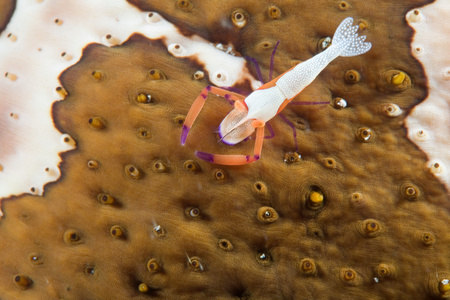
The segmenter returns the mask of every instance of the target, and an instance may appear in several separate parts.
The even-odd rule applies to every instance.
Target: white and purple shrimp
[[[257,161],[261,156],[265,124],[284,109],[286,105],[314,80],[329,63],[339,56],[348,57],[363,54],[371,48],[371,43],[364,41],[367,36],[357,36],[358,26],[352,26],[354,18],[348,17],[341,22],[333,36],[332,43],[326,50],[297,65],[259,88],[246,97],[237,93],[219,87],[207,86],[195,100],[188,113],[183,126],[181,137],[181,145],[185,144],[189,131],[202,108],[209,93],[210,92],[234,102],[234,108],[222,121],[219,127],[219,133],[222,142],[231,145],[237,144],[247,138],[256,130],[256,137],[253,155],[230,155],[214,154],[196,151],[198,157],[209,162],[224,165],[242,165]]]

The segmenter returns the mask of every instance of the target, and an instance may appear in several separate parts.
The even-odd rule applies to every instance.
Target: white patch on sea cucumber
[[[91,0],[56,0],[36,1],[18,0],[14,13],[7,27],[0,36],[0,74],[7,74],[0,81],[0,128],[1,132],[0,151],[0,163],[2,167],[0,174],[0,198],[30,192],[30,187],[34,187],[35,193],[42,195],[46,183],[57,180],[60,175],[58,167],[61,161],[59,153],[73,149],[77,142],[67,135],[60,133],[54,126],[51,113],[51,108],[54,101],[65,99],[65,90],[56,88],[62,86],[57,77],[81,58],[83,48],[90,43],[99,43],[112,46],[122,43],[135,33],[140,33],[150,39],[163,39],[167,46],[177,44],[185,49],[188,56],[202,64],[210,76],[210,81],[219,86],[231,86],[248,81],[255,90],[261,84],[247,71],[245,58],[233,56],[217,48],[208,41],[196,35],[188,37],[182,35],[178,28],[154,12],[142,12],[124,0],[95,1]],[[53,171],[43,176],[42,170],[48,167]],[[217,78],[218,73],[224,74]]]
[[[450,14],[450,7],[447,0],[438,0],[433,3],[420,8],[409,11],[406,15],[406,19],[415,32],[412,44],[412,52],[422,63],[428,80],[429,92],[428,97],[420,104],[415,107],[406,119],[405,124],[408,129],[408,137],[412,141],[426,153],[429,159],[428,164],[433,172],[450,191],[450,173],[445,170],[450,164],[450,85],[448,81],[450,77],[450,58],[448,54],[450,47],[450,41],[448,37],[450,33],[450,27],[444,25]],[[438,168],[434,167],[436,162],[440,162]]]

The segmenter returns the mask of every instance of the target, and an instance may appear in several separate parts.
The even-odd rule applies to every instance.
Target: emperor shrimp
[[[225,98],[230,101],[234,101],[234,108],[221,122],[219,128],[219,134],[221,141],[229,145],[234,145],[244,140],[256,130],[256,135],[253,155],[231,155],[215,154],[198,151],[194,152],[199,158],[212,163],[224,165],[243,165],[257,161],[261,156],[264,134],[265,124],[279,113],[306,87],[311,83],[328,64],[339,56],[348,57],[360,55],[370,50],[371,42],[364,42],[367,36],[357,36],[358,26],[352,26],[354,18],[348,17],[342,21],[336,30],[332,40],[332,44],[324,51],[305,61],[300,63],[259,88],[246,97],[240,94],[222,88],[211,86],[205,87],[201,93],[194,101],[188,113],[183,126],[181,137],[181,144],[185,145],[189,131],[205,103],[209,92]]]

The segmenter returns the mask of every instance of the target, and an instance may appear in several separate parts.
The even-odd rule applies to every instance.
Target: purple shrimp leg
[[[280,42],[281,41],[277,41],[277,42],[272,53],[270,63],[269,80],[270,81],[272,80],[274,65],[274,57],[278,46]]]
[[[252,58],[253,57],[248,57],[246,56],[245,58],[251,61],[255,67],[256,72],[259,80],[264,84],[265,83],[263,78],[262,75],[259,65],[256,59]]]
[[[309,101],[305,102],[297,102],[299,101],[295,102],[294,101],[292,102],[291,102],[287,105],[313,105],[326,104],[330,104],[329,100],[328,102],[316,102],[312,101],[314,102]]]
[[[285,123],[289,125],[292,129],[294,138],[296,152],[300,151],[299,150],[298,147],[297,138],[296,129],[293,123],[285,116],[281,113],[277,114],[282,118]]]

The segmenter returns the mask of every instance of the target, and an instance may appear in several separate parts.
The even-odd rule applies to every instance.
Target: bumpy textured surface
[[[422,149],[428,156],[428,165],[431,171],[450,189],[450,153],[449,149],[450,129],[450,58],[447,54],[450,47],[450,41],[446,38],[450,32],[450,27],[445,23],[450,13],[450,2],[439,0],[422,8],[409,11],[406,16],[407,23],[414,28],[415,33],[411,48],[412,53],[423,65],[425,69],[429,88],[429,95],[420,105],[416,106],[406,120],[406,125],[408,129],[408,137]]]
[[[145,10],[155,10],[187,30],[194,28],[214,43],[234,40],[237,52],[257,58],[267,78],[271,50],[278,39],[280,44],[275,60],[275,75],[319,52],[319,40],[331,35],[342,19],[352,15],[374,48],[362,56],[336,59],[295,101],[330,101],[330,105],[289,105],[283,113],[295,125],[301,160],[296,155],[292,130],[280,117],[271,121],[276,137],[265,140],[261,160],[248,166],[222,167],[199,160],[194,155],[195,149],[216,153],[252,153],[253,140],[231,147],[218,142],[214,130],[232,107],[223,99],[211,96],[193,127],[185,147],[180,146],[181,125],[192,101],[209,82],[205,79],[195,80],[194,73],[202,68],[185,59],[174,58],[163,44],[136,34],[123,45],[110,48],[99,44],[87,45],[80,62],[63,73],[60,79],[69,96],[53,106],[54,121],[60,131],[69,133],[77,143],[77,149],[64,154],[60,180],[46,186],[44,197],[24,196],[3,201],[5,215],[0,222],[0,297],[7,299],[103,299],[120,298],[235,299],[438,299],[448,295],[450,271],[449,200],[444,188],[426,166],[426,156],[407,139],[403,122],[406,114],[426,96],[426,80],[420,65],[409,53],[412,31],[404,24],[404,14],[411,8],[426,3],[419,1],[391,4],[390,0],[372,7],[361,2],[319,1],[295,4],[255,5],[250,2],[234,1],[211,3],[182,0],[158,4],[154,1],[138,4]],[[341,107],[337,98],[344,98],[348,106]]]
[[[140,33],[153,40],[162,40],[171,55],[196,61],[204,70],[203,75],[197,75],[209,78],[212,83],[221,86],[259,86],[259,82],[253,78],[246,66],[246,60],[242,57],[232,56],[195,34],[186,36],[179,32],[178,28],[163,18],[156,12],[143,12],[130,4],[122,0],[112,0],[108,2],[84,0],[70,0],[63,2],[55,0],[22,0],[17,3],[17,8],[6,29],[0,36],[0,72],[5,75],[0,82],[0,107],[1,139],[8,142],[8,147],[4,147],[0,153],[0,197],[16,196],[25,193],[42,195],[44,185],[60,178],[59,165],[61,161],[59,153],[75,148],[76,143],[66,132],[60,132],[55,128],[51,114],[51,107],[54,102],[65,98],[67,92],[61,85],[58,78],[61,73],[80,59],[84,47],[90,43],[99,43],[111,47],[122,43],[134,33]],[[29,25],[31,14],[33,22],[40,25],[40,30],[36,34],[36,27]]]

